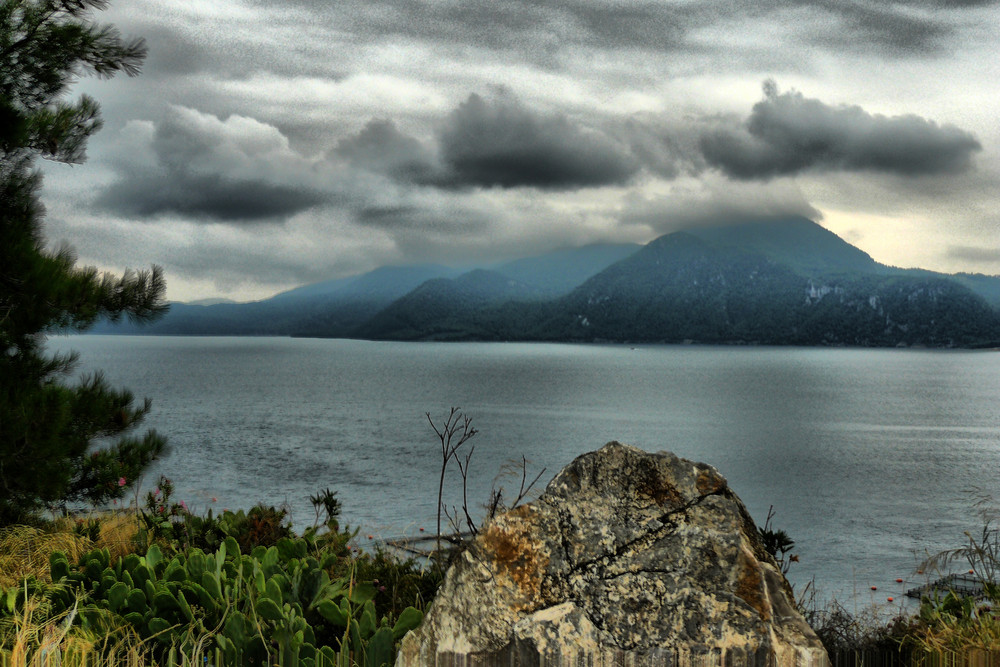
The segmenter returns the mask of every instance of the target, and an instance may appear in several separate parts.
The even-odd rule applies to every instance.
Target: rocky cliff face
[[[680,667],[707,665],[827,666],[829,661],[820,641],[794,608],[790,587],[763,546],[757,529],[743,505],[714,468],[663,452],[652,454],[613,441],[598,451],[580,456],[556,476],[538,500],[497,518],[485,528],[451,568],[422,626],[404,638],[396,665],[402,667],[581,665],[640,665]]]

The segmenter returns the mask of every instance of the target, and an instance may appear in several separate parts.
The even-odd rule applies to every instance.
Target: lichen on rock
[[[595,452],[582,455],[560,472],[536,501],[494,518],[452,565],[421,627],[404,637],[397,659],[397,667],[584,665],[595,667],[628,664],[679,667],[710,665],[824,666],[830,664],[820,641],[795,608],[789,584],[763,546],[757,528],[740,500],[714,468],[663,452],[651,454],[614,441]]]

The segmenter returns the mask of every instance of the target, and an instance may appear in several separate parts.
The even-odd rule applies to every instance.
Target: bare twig
[[[463,510],[468,530],[474,535],[478,534],[478,528],[474,522],[469,512],[469,508],[467,486],[468,472],[472,456],[475,451],[475,447],[473,445],[465,456],[464,465],[461,460],[456,459],[462,478]]]
[[[521,472],[522,470],[520,487],[518,495],[513,504],[512,507],[516,507],[531,491],[531,490],[545,472],[547,468],[542,468],[539,472],[527,486],[525,484],[527,477],[527,459],[522,454]]]
[[[487,518],[491,519],[500,513],[514,508],[520,505],[531,492],[535,485],[545,472],[547,468],[542,468],[529,484],[527,474],[528,460],[522,454],[520,462],[510,461],[503,467],[494,484],[489,500],[486,506]],[[497,486],[497,482],[500,478],[510,476],[516,474],[520,475],[519,491],[513,502],[508,505],[503,501],[503,494],[504,490],[502,486]]]
[[[443,487],[447,467],[452,458],[457,458],[456,452],[469,440],[479,433],[473,426],[471,417],[464,415],[459,407],[452,407],[447,417],[440,428],[435,424],[429,413],[425,413],[427,420],[440,442],[442,461],[439,483],[439,488],[437,508],[437,548],[440,553],[441,527],[442,514],[448,514],[443,504]]]

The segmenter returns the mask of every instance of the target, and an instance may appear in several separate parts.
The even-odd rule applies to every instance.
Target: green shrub
[[[256,546],[274,546],[280,539],[294,537],[286,510],[261,504],[255,506],[248,511],[225,511],[216,517],[210,509],[204,517],[192,513],[183,502],[172,502],[173,484],[168,478],[161,476],[155,490],[147,493],[145,508],[138,511],[143,530],[138,539],[146,544],[154,542],[174,553],[191,548],[213,551],[218,549],[228,537],[234,538],[242,551],[249,552]]]

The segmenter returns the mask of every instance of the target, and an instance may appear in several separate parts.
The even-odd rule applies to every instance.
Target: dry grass
[[[974,619],[960,619],[943,615],[930,623],[914,629],[907,638],[920,651],[931,654],[942,654],[987,653],[1000,656],[1000,620],[991,613],[981,613]]]
[[[53,551],[61,551],[67,554],[70,561],[74,562],[92,548],[92,542],[88,539],[70,532],[45,530],[29,526],[14,525],[0,530],[0,589],[16,586],[26,577],[32,576],[38,579],[49,580],[49,558]]]
[[[10,526],[0,529],[0,589],[15,586],[28,576],[47,581],[49,577],[49,558],[53,551],[63,551],[71,563],[75,563],[84,554],[96,548],[108,548],[112,560],[137,550],[136,538],[138,523],[135,511],[97,512],[85,518],[58,518],[45,528],[21,525]],[[86,521],[100,521],[100,533],[95,541],[74,532],[77,524]]]
[[[137,551],[145,552],[145,545],[137,545],[136,540],[139,524],[137,513],[133,511],[119,511],[114,513],[102,515],[100,535],[95,546],[101,548],[107,548],[113,561],[118,558]]]

